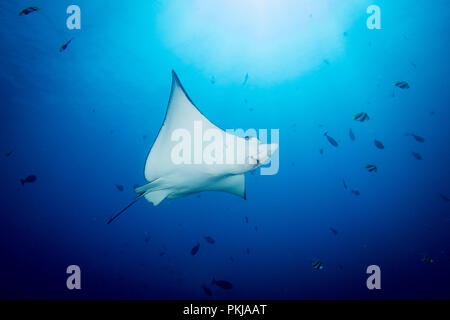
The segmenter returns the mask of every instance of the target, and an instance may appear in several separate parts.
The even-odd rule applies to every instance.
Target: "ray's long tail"
[[[119,212],[110,219],[108,219],[110,220],[106,223],[109,224],[115,220],[117,218],[129,208],[134,204],[142,197],[144,196],[146,192],[143,192],[140,194],[130,203]]]

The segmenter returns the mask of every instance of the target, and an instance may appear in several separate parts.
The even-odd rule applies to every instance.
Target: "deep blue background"
[[[449,69],[449,31],[450,7],[447,1],[378,1],[383,13],[383,30],[367,30],[365,4],[357,8],[360,14],[346,24],[339,53],[315,51],[324,62],[298,72],[298,76],[275,74],[273,82],[264,72],[273,68],[272,61],[232,69],[203,67],[162,38],[170,34],[161,2],[77,1],[82,10],[82,30],[70,31],[65,28],[67,1],[0,1],[0,298],[139,298],[160,299],[207,298],[200,287],[214,277],[232,282],[235,288],[227,292],[213,286],[214,298],[293,299],[450,298],[450,204],[439,197],[439,192],[450,198]],[[226,193],[205,193],[163,202],[157,208],[142,200],[112,225],[106,225],[107,219],[134,198],[133,184],[144,184],[143,170],[146,156],[163,120],[170,90],[172,68],[176,70],[184,86],[202,113],[221,128],[280,128],[280,172],[275,176],[246,175],[247,201]],[[68,291],[65,286],[67,265],[78,264],[82,270],[82,291]],[[368,291],[365,286],[367,265],[378,264],[382,272],[382,291]],[[17,13],[28,4],[44,8],[38,13],[18,17]],[[407,80],[412,88],[392,93],[394,80]],[[353,113],[366,111],[372,119],[362,124],[352,120]],[[208,46],[199,39],[186,39],[185,47]],[[326,131],[340,143],[338,149],[331,146],[322,134]],[[22,186],[19,179],[35,173],[37,182]],[[365,163],[377,164],[380,172],[372,175],[364,169]],[[358,198],[343,188],[342,180],[362,193]],[[423,144],[403,135],[410,131],[426,138]],[[325,269],[318,271],[310,266],[315,259],[323,262]],[[297,51],[285,48],[289,58],[309,49],[305,46]],[[70,38],[75,38],[64,53],[58,52],[59,47]],[[424,255],[432,255],[435,263],[427,265],[420,261]],[[197,242],[201,244],[198,255],[190,256],[190,250]],[[376,137],[387,147],[379,151],[372,142]],[[347,134],[352,127],[357,139],[352,143]],[[212,246],[203,239],[207,234],[217,241]],[[422,153],[422,162],[412,157],[411,151]],[[292,36],[314,30],[292,30]],[[330,233],[330,226],[340,231],[337,236]],[[249,82],[243,86],[244,75],[249,72]],[[117,191],[116,184],[124,185],[124,192]]]

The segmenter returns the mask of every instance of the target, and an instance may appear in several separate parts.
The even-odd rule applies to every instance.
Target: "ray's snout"
[[[265,164],[274,153],[278,150],[279,146],[278,144],[261,144],[260,146],[259,144],[258,155],[258,159],[260,163],[261,164]]]

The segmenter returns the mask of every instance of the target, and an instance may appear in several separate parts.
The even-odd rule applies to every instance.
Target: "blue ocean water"
[[[450,298],[450,202],[450,175],[449,92],[448,88],[450,47],[448,41],[450,7],[447,1],[345,1],[238,1],[104,1],[0,1],[0,90],[1,94],[0,159],[1,218],[0,227],[0,298],[115,299],[361,299]],[[143,172],[146,158],[163,121],[170,92],[172,69],[176,71],[185,89],[202,113],[221,128],[280,129],[279,172],[275,175],[246,174],[247,201],[227,193],[203,193],[174,200],[165,200],[156,207],[142,199],[110,226],[105,222],[134,198],[133,186],[146,184]],[[66,267],[75,264],[81,267],[82,290],[66,289]],[[66,29],[67,7],[73,3],[81,7],[81,30]],[[366,289],[366,267],[377,264],[381,270],[381,290]],[[368,30],[366,8],[373,3],[381,8],[381,30]],[[230,281],[234,288],[228,291],[211,284],[212,278]],[[365,111],[371,118],[366,122],[353,121],[352,115]],[[18,16],[19,11],[30,5],[42,8],[38,12]],[[411,88],[402,90],[393,86],[393,81],[407,81]],[[340,144],[334,148],[324,136],[325,131]],[[20,180],[31,174],[38,180],[22,185]],[[377,173],[366,172],[365,164],[377,164]],[[405,134],[412,133],[425,138],[424,144]],[[314,261],[323,262],[322,271],[311,267]],[[374,138],[385,144],[383,151],[375,147]],[[200,242],[199,252],[193,257],[189,251]],[[205,295],[202,284],[212,289],[213,297]],[[422,263],[424,256],[432,256],[433,264]],[[60,46],[72,39],[66,50],[59,52]],[[204,236],[214,237],[215,244],[206,243]],[[355,142],[348,137],[350,127],[355,135]],[[412,152],[420,153],[422,160],[414,159]]]

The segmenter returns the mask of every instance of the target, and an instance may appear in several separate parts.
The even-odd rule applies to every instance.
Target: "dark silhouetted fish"
[[[338,144],[335,139],[334,139],[328,135],[328,132],[325,132],[324,135],[332,146],[337,147],[338,147]]]
[[[346,190],[348,187],[344,179],[343,181],[343,185]]]
[[[215,242],[215,241],[212,237],[208,236],[205,236],[204,239],[210,244],[214,244]]]
[[[216,82],[216,80],[214,76],[212,76],[211,79],[211,84],[215,84]]]
[[[370,120],[370,118],[367,113],[363,112],[359,112],[361,113],[358,113],[354,115],[353,114],[353,119],[356,121],[362,122],[366,122],[366,121]]]
[[[330,65],[330,63],[328,59],[324,59],[323,62],[328,65]]]
[[[375,139],[374,142],[375,146],[379,149],[383,149],[385,148],[383,143]]]
[[[446,202],[450,202],[450,199],[446,196],[444,194],[440,193],[440,197]]]
[[[410,85],[405,81],[395,81],[394,80],[393,85],[402,89],[409,89],[410,87]]]
[[[323,149],[320,149],[319,152],[322,156],[324,152],[323,153]]]
[[[65,43],[60,47],[59,52],[65,51],[70,43],[72,42],[72,39],[71,39]]]
[[[317,270],[322,270],[324,268],[323,263],[319,261],[316,261],[312,263],[312,267]]]
[[[119,191],[123,192],[121,191],[124,191],[124,187],[121,185],[116,185],[116,187]]]
[[[229,282],[225,280],[215,280],[214,277],[211,283],[222,289],[227,290],[233,289],[232,288],[232,284]]]
[[[193,256],[197,254],[199,250],[200,244],[198,244],[192,248],[190,252],[191,255]]]
[[[255,226],[254,228],[257,233],[258,230],[258,226]]]
[[[422,156],[418,153],[416,152],[412,152],[412,154],[414,157],[415,158],[419,160],[422,160]]]
[[[152,237],[151,236],[146,234],[145,239],[144,237],[144,242],[147,243],[151,240]]]
[[[207,285],[202,285],[202,288],[204,292],[207,296],[212,296],[213,294],[211,289],[207,287],[205,286]]]
[[[22,185],[24,185],[26,183],[34,183],[37,179],[38,178],[34,175],[29,175],[24,179],[20,179]]]
[[[160,257],[164,256],[165,254],[164,250],[163,252],[162,250],[159,254]]]
[[[231,262],[234,262],[234,259],[231,255],[229,258]]]
[[[20,15],[27,15],[33,12],[35,12],[41,10],[39,7],[34,6],[30,6],[30,7],[25,8],[20,11],[19,14]]]
[[[355,141],[355,136],[351,128],[349,130],[349,136],[352,141]]]
[[[411,136],[417,141],[423,143],[425,142],[425,139],[423,137],[415,135],[416,134],[406,133],[405,136]]]
[[[376,166],[375,165],[367,164],[365,166],[368,171],[371,172],[375,172],[375,174],[378,170]]]
[[[250,253],[250,249],[248,248],[246,248],[246,254],[249,255]]]
[[[246,215],[245,220],[245,222],[248,223],[248,217]]]
[[[351,193],[357,196],[361,195],[360,194],[360,191],[356,190],[351,190]]]
[[[5,153],[6,158],[7,157],[11,156],[11,155],[13,151],[9,151]]]
[[[330,227],[330,231],[335,235],[338,235],[339,231],[338,233],[338,230],[332,227]]]
[[[244,86],[247,82],[249,77],[248,73],[246,73],[243,84]]]
[[[145,135],[143,135],[142,138],[144,140],[146,140],[147,136]]]
[[[430,256],[425,256],[420,260],[426,264],[430,264],[434,262],[433,258]]]

